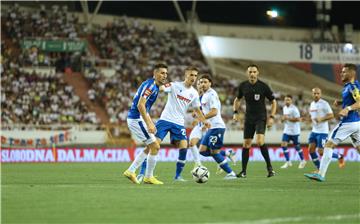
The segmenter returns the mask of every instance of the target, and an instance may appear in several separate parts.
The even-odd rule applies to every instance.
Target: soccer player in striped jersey
[[[306,164],[302,150],[299,142],[300,130],[300,124],[301,118],[300,113],[298,109],[292,102],[292,96],[287,94],[284,98],[285,105],[283,108],[283,115],[282,120],[284,123],[284,128],[281,145],[283,149],[285,158],[286,160],[285,164],[280,168],[284,169],[289,167],[293,165],[290,160],[288,148],[287,147],[290,141],[292,141],[295,147],[295,148],[299,155],[301,161],[298,167],[300,169],[304,168]]]
[[[166,81],[167,77],[167,66],[164,64],[156,64],[153,73],[153,78],[147,80],[142,83],[138,89],[135,95],[130,109],[128,113],[127,123],[129,129],[133,136],[144,142],[147,146],[148,150],[159,150],[160,146],[155,137],[156,128],[149,114],[151,107],[157,99],[158,94],[160,90],[165,90],[163,85]],[[147,152],[140,152],[134,160],[128,169],[122,174],[134,183],[139,184],[135,173],[137,169],[143,161],[147,156]],[[151,177],[155,179],[155,177]]]
[[[312,173],[304,174],[306,177],[320,182],[325,181],[325,176],[329,165],[332,159],[333,150],[338,144],[342,142],[349,137],[354,145],[360,154],[360,84],[358,80],[356,80],[356,73],[357,69],[356,65],[352,64],[345,64],[342,69],[341,74],[341,78],[344,85],[342,93],[342,109],[339,113],[341,120],[338,125],[334,128],[329,137],[325,145],[323,156],[321,160],[320,166],[319,173]]]
[[[204,156],[212,156],[218,164],[227,174],[224,179],[236,179],[237,177],[234,171],[230,167],[228,163],[226,158],[221,154],[221,148],[223,144],[224,135],[226,127],[224,122],[221,116],[221,104],[217,92],[211,87],[212,83],[212,80],[210,76],[205,74],[201,76],[200,81],[204,92],[202,97],[201,104],[203,112],[205,117],[211,124],[211,128],[207,131],[200,144],[200,154]]]
[[[309,148],[310,156],[314,164],[318,170],[320,166],[320,161],[317,154],[316,148],[321,157],[323,153],[323,146],[325,142],[328,137],[329,130],[329,126],[328,121],[334,118],[333,112],[328,102],[321,98],[322,90],[317,87],[312,89],[313,100],[310,105],[309,112],[311,117],[312,125],[312,131],[309,137]],[[337,153],[333,153],[332,157],[338,159],[340,168],[344,168],[345,162],[343,156]]]

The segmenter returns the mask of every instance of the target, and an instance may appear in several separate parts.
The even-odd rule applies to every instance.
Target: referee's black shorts
[[[258,134],[265,134],[266,126],[266,119],[245,119],[244,130],[244,139],[252,139],[254,136],[255,132]]]

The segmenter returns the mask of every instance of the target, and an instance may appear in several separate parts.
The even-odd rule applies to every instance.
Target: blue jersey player
[[[144,81],[138,89],[134,97],[133,102],[129,111],[127,121],[128,127],[132,134],[134,136],[145,143],[147,146],[146,150],[155,150],[159,150],[160,146],[155,137],[156,128],[149,114],[150,109],[156,100],[159,92],[163,86],[162,85],[166,82],[167,76],[167,66],[164,64],[156,64],[153,73],[153,78]],[[145,151],[138,154],[128,169],[124,172],[124,176],[131,180],[134,183],[139,184],[135,173],[137,169],[148,155],[148,151]],[[145,181],[144,182],[149,184],[160,183],[156,178],[152,176]]]
[[[347,138],[350,137],[353,144],[357,149],[360,154],[360,85],[358,80],[356,80],[356,65],[352,64],[345,64],[342,69],[341,74],[341,78],[343,83],[345,84],[342,93],[342,109],[339,114],[342,118],[338,125],[334,128],[330,135],[328,140],[325,144],[325,148],[323,154],[320,165],[319,173],[303,174],[308,178],[319,181],[325,181],[325,176],[329,165],[331,161],[333,152],[333,148],[343,141]],[[339,104],[335,101],[335,105]]]

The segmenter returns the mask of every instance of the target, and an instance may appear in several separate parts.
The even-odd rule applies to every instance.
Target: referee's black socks
[[[247,166],[249,159],[249,148],[243,148],[242,151],[242,172],[245,172],[246,173]]]
[[[267,168],[269,172],[272,171],[272,167],[269,155],[268,149],[266,145],[265,144],[261,146],[260,147],[261,153],[265,160],[267,165]]]

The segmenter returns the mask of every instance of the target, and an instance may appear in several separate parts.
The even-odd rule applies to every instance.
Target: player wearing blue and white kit
[[[206,128],[210,127],[210,125],[206,120],[200,109],[200,103],[199,94],[193,86],[197,78],[198,72],[197,68],[193,67],[189,67],[185,69],[185,80],[182,82],[172,82],[166,85],[164,91],[168,93],[168,97],[167,102],[158,122],[156,124],[157,131],[156,136],[160,145],[160,143],[170,131],[170,140],[179,150],[179,156],[176,165],[176,169],[175,180],[184,181],[181,174],[185,164],[188,144],[185,126],[184,128],[185,120],[185,116],[187,111],[190,107],[194,108],[196,115]],[[154,170],[155,166],[151,167],[147,165],[147,170]],[[158,154],[154,152],[153,156]]]
[[[156,128],[149,114],[152,105],[153,105],[157,98],[159,91],[164,88],[162,85],[166,82],[167,76],[167,66],[164,64],[156,64],[153,73],[153,78],[147,80],[142,83],[138,89],[134,97],[133,102],[129,111],[127,121],[129,130],[130,130],[133,136],[144,142],[147,146],[149,150],[159,150],[160,146],[155,137]],[[147,152],[141,152],[135,159],[128,169],[124,172],[124,176],[128,178],[134,183],[139,184],[136,178],[136,170],[147,156]],[[156,178],[152,177],[148,177],[152,180],[149,182],[157,182]]]
[[[313,179],[319,181],[325,181],[325,176],[329,165],[331,161],[333,152],[333,148],[346,139],[350,137],[353,144],[357,149],[360,154],[360,84],[358,80],[356,80],[356,73],[357,69],[356,65],[352,64],[345,64],[342,69],[341,74],[341,78],[343,83],[345,84],[342,93],[342,109],[339,113],[339,116],[342,117],[340,122],[333,130],[330,135],[328,140],[325,144],[325,147],[322,159],[320,165],[319,173],[303,174],[308,178]],[[336,100],[335,105],[339,104]]]
[[[301,161],[298,167],[300,169],[304,168],[306,164],[306,162],[304,159],[303,152],[300,146],[299,140],[300,130],[300,124],[301,118],[300,113],[297,107],[293,104],[292,103],[292,96],[287,94],[284,98],[285,105],[283,108],[283,115],[282,120],[284,123],[284,128],[281,145],[284,152],[284,154],[286,161],[284,165],[280,167],[283,168],[287,168],[291,166],[292,166],[292,164],[289,157],[289,152],[287,146],[290,141],[292,141],[295,147],[295,148],[298,153],[301,160]]]
[[[322,157],[323,151],[323,146],[328,136],[329,128],[328,121],[334,118],[333,112],[328,102],[320,98],[322,93],[321,89],[316,87],[312,89],[312,93],[313,101],[310,105],[309,111],[312,123],[312,131],[309,137],[309,147],[310,157],[318,170],[320,166],[320,162],[316,150]],[[334,152],[333,157],[339,159],[339,166],[342,167],[344,166],[343,156]]]
[[[212,156],[214,159],[227,174],[224,179],[237,179],[235,172],[230,168],[226,158],[220,153],[223,143],[224,135],[226,127],[224,122],[221,116],[221,104],[217,92],[211,88],[212,82],[212,78],[208,75],[204,75],[200,78],[200,82],[203,90],[204,91],[201,102],[202,109],[206,119],[210,122],[211,128],[207,131],[205,135],[201,141],[200,148],[200,154],[204,156]]]

